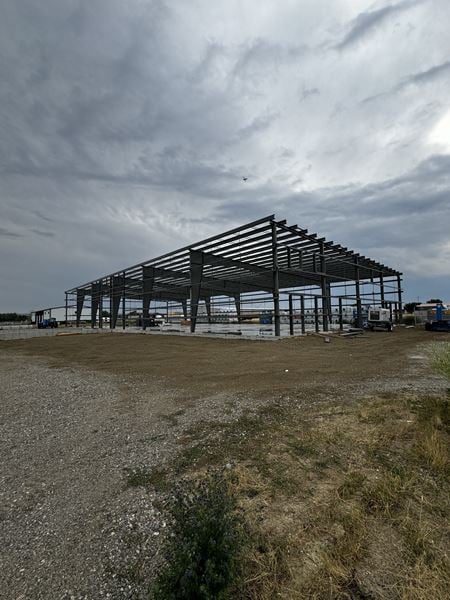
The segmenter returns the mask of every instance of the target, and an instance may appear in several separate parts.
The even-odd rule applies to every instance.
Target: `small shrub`
[[[405,314],[404,316],[403,314],[402,320],[401,322],[405,325],[415,325],[417,322],[416,318],[414,315],[410,314]]]
[[[165,550],[166,562],[149,596],[157,600],[179,599],[184,600],[220,600],[230,597],[229,591],[238,574],[238,558],[244,538],[242,522],[236,510],[236,501],[230,490],[229,482],[223,474],[216,472],[208,475],[198,483],[183,481],[177,487],[168,508],[173,520],[172,535],[168,540]]]

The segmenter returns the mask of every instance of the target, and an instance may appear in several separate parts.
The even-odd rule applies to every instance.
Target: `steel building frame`
[[[76,325],[80,326],[80,317],[85,303],[90,299],[91,327],[103,326],[102,312],[106,301],[110,311],[110,327],[115,328],[120,319],[124,329],[127,324],[126,305],[137,307],[144,329],[149,316],[151,302],[162,302],[179,305],[185,320],[190,319],[190,332],[195,332],[199,316],[199,305],[204,302],[208,321],[212,321],[211,304],[213,298],[231,300],[235,306],[238,322],[243,318],[241,302],[245,301],[254,306],[270,297],[275,336],[280,336],[280,317],[282,313],[289,315],[290,333],[294,332],[294,312],[300,317],[302,333],[305,331],[305,306],[312,306],[315,328],[328,331],[333,318],[333,309],[342,329],[343,306],[354,306],[357,325],[362,326],[363,305],[370,302],[391,308],[395,321],[401,319],[402,305],[401,272],[395,270],[295,225],[288,225],[286,220],[276,220],[274,214],[177,250],[99,278],[66,291],[66,312],[69,305],[76,306]],[[366,294],[363,287],[368,284],[372,286],[372,292]],[[295,312],[294,303],[300,306]],[[281,303],[288,308],[282,311]]]

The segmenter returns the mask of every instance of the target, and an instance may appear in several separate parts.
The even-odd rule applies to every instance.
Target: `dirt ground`
[[[42,356],[54,367],[78,366],[109,373],[153,379],[177,390],[183,390],[187,397],[226,389],[261,393],[288,390],[306,383],[325,384],[351,383],[382,374],[389,375],[403,372],[412,348],[416,343],[443,339],[443,334],[434,334],[421,330],[398,328],[393,335],[382,332],[376,332],[353,338],[332,338],[332,343],[326,344],[321,337],[311,336],[273,341],[233,340],[193,337],[129,335],[62,336],[50,339],[44,338],[2,343],[0,348],[27,356]]]
[[[229,428],[243,416],[257,419],[265,408],[295,403],[310,418],[322,403],[353,402],[370,389],[444,391],[446,383],[425,369],[424,345],[444,336],[413,329],[398,328],[394,333],[367,333],[358,338],[332,339],[331,344],[316,336],[275,341],[257,341],[123,334],[117,335],[61,336],[0,343],[1,447],[2,458],[0,524],[4,543],[1,548],[0,565],[4,581],[0,597],[20,599],[67,598],[142,598],[157,562],[166,525],[158,507],[158,488],[127,485],[127,473],[142,467],[161,468],[183,452],[195,436],[196,445],[206,436],[204,424],[224,424]],[[140,578],[129,576],[130,565],[140,564]],[[143,567],[140,559],[144,553],[149,559]]]

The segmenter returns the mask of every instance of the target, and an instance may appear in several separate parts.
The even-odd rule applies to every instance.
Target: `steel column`
[[[190,325],[191,333],[194,333],[196,327],[201,288],[201,284],[203,272],[203,257],[201,252],[190,250],[190,274],[191,284],[190,288],[191,296],[190,308],[191,312],[191,320]]]
[[[239,323],[241,323],[241,303],[240,294],[239,294],[234,295],[234,296],[236,311],[238,322]]]
[[[279,279],[278,256],[277,233],[277,228],[276,224],[273,220],[271,223],[272,233],[272,259],[273,281],[273,296],[274,316],[275,336],[279,337],[281,333],[280,322],[279,286]]]
[[[397,276],[397,282],[398,302],[398,322],[402,321],[403,314],[402,293],[401,280],[401,276],[399,273]]]
[[[148,321],[149,317],[149,311],[153,288],[154,285],[155,271],[153,267],[149,267],[143,266],[142,270],[142,327],[145,331]]]
[[[99,302],[98,311],[99,316],[98,318],[99,326],[102,330],[103,326],[103,314],[102,316],[103,308],[103,280],[101,279],[99,283]]]
[[[316,333],[319,332],[319,323],[318,304],[318,297],[316,296],[314,296],[314,311],[315,329]]]
[[[118,316],[121,299],[120,285],[121,285],[121,277],[113,277],[111,281],[111,322],[110,322],[112,330],[116,327]]]
[[[91,328],[95,328],[97,321],[97,314],[99,306],[100,287],[100,283],[96,282],[91,285]]]
[[[384,307],[385,300],[384,289],[384,283],[383,272],[381,271],[379,272],[380,286],[380,301],[381,307],[385,308]]]
[[[322,303],[322,315],[323,331],[328,331],[329,328],[328,317],[329,306],[327,292],[328,294],[327,283],[327,278],[325,274],[326,270],[326,263],[324,253],[324,246],[323,242],[319,244],[320,254],[320,273],[321,271],[320,279],[321,283]]]
[[[360,284],[359,277],[360,279],[359,263],[358,258],[356,255],[354,259],[355,267],[355,291],[357,311],[356,322],[356,326],[360,328],[362,327],[362,308],[360,292]]]
[[[127,273],[123,272],[123,276],[122,297],[122,329],[125,330],[126,324],[126,274]]]
[[[184,320],[187,320],[188,316],[187,309],[187,300],[181,300],[182,309]]]
[[[306,330],[305,323],[305,309],[304,296],[302,295],[300,296],[301,316],[301,330],[302,334],[305,334]]]
[[[77,296],[76,319],[76,327],[80,327],[80,321],[84,302],[85,296],[85,290],[83,289],[77,289],[76,296]]]
[[[207,318],[208,324],[211,324],[211,301],[210,297],[205,297],[204,300],[206,308]]]
[[[293,298],[292,294],[289,294],[288,298],[289,304],[289,320],[290,336],[294,335],[294,326],[293,305]]]

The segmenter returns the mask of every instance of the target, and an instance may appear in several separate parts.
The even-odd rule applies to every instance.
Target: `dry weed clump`
[[[439,372],[446,377],[450,379],[450,342],[436,342],[430,345],[430,353],[431,363],[434,368]]]
[[[423,434],[422,438],[419,441],[418,448],[419,452],[423,457],[428,467],[429,467],[437,471],[442,471],[446,469],[449,463],[448,452],[448,445],[441,432],[435,429],[431,429]]]

